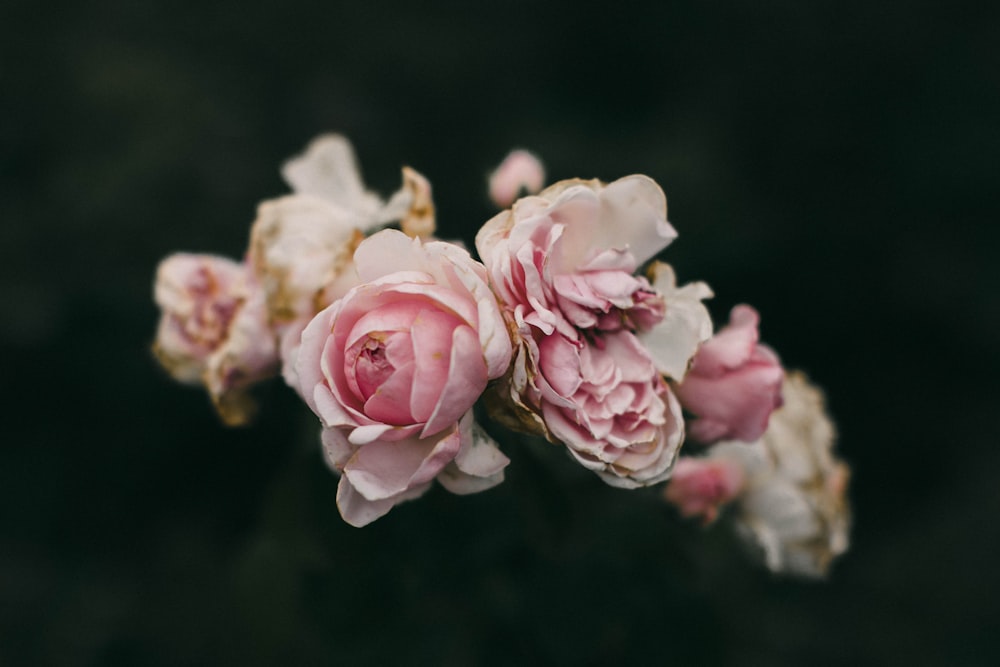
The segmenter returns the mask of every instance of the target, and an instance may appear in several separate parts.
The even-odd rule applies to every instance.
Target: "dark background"
[[[1000,151],[1000,23],[996,4],[862,2],[460,3],[447,10],[409,2],[4,2],[0,9],[0,337],[3,389],[0,467],[0,665],[361,664],[1000,665],[1000,510],[997,377],[1000,330],[997,176]],[[360,531],[343,524],[334,506],[336,480],[320,462],[313,416],[278,381],[261,389],[264,407],[255,427],[233,431],[219,426],[202,392],[172,384],[148,353],[158,315],[150,296],[158,259],[178,249],[240,256],[258,201],[287,191],[276,169],[317,133],[339,130],[355,141],[367,182],[386,195],[398,186],[400,165],[412,164],[434,183],[441,235],[469,240],[493,211],[485,197],[485,175],[513,146],[528,147],[544,157],[551,179],[648,173],[664,186],[679,239],[663,254],[683,279],[710,282],[716,318],[741,301],[760,309],[764,339],[826,389],[841,432],[841,454],[853,464],[854,545],[823,584],[776,579],[750,563],[727,531],[682,523],[653,490],[628,493],[607,487],[555,449],[498,432],[512,461],[506,485],[477,496],[456,499],[439,488]]]

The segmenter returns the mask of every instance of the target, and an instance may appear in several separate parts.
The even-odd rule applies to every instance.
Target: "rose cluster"
[[[816,400],[801,398],[801,381],[786,373],[774,351],[759,342],[759,315],[750,305],[735,306],[726,325],[716,332],[704,301],[714,295],[703,281],[679,285],[672,267],[656,258],[676,237],[662,188],[648,176],[630,175],[611,182],[568,179],[547,186],[539,159],[526,151],[514,151],[489,178],[490,197],[503,210],[483,225],[474,239],[478,260],[460,243],[437,239],[431,185],[421,174],[404,166],[402,187],[386,201],[364,188],[350,144],[340,135],[325,135],[283,166],[282,174],[294,193],[260,204],[243,261],[206,255],[176,254],[160,263],[154,295],[163,313],[153,350],[164,367],[178,381],[203,385],[226,424],[245,424],[252,414],[251,385],[279,374],[319,419],[324,458],[339,477],[337,505],[346,522],[360,527],[386,514],[395,504],[423,495],[436,481],[453,494],[476,493],[501,483],[509,459],[475,419],[476,405],[499,426],[544,437],[613,487],[632,489],[670,481],[664,496],[685,515],[711,520],[728,501],[740,503],[739,529],[761,547],[771,568],[807,571],[801,551],[825,539],[831,555],[846,546],[846,511],[801,511],[797,533],[759,508],[783,506],[778,494],[815,509],[814,497],[793,493],[804,474],[790,478],[780,460],[796,444],[825,452],[819,475],[842,508],[847,470],[830,455],[831,440],[789,425],[816,419]]]

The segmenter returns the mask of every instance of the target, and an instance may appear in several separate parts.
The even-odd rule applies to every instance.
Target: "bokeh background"
[[[1000,532],[998,190],[1000,143],[1000,5],[926,2],[490,2],[433,6],[412,2],[5,1],[0,7],[0,378],[0,665],[510,665],[1000,665]],[[491,214],[484,177],[512,147],[528,147],[544,157],[552,179],[647,173],[664,185],[679,238],[663,255],[684,279],[710,282],[717,319],[741,301],[760,309],[764,339],[826,389],[841,432],[840,453],[853,464],[854,545],[823,584],[781,580],[754,566],[727,531],[683,523],[652,491],[628,493],[607,487],[556,450],[500,433],[512,462],[505,485],[477,497],[455,498],[438,488],[361,531],[341,523],[334,505],[336,481],[320,461],[313,416],[278,382],[262,388],[263,411],[252,429],[223,429],[200,391],[174,385],[148,352],[157,318],[150,291],[156,262],[174,250],[241,255],[258,201],[284,193],[277,166],[323,130],[351,136],[369,185],[386,195],[398,186],[400,165],[413,165],[434,183],[442,235],[468,241]]]

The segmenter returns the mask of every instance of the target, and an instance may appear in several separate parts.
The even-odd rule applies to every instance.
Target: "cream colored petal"
[[[658,184],[646,175],[630,175],[612,182],[601,192],[602,218],[601,234],[594,241],[596,247],[607,248],[627,247],[634,258],[637,266],[642,265],[658,253],[677,237],[677,233],[666,219],[667,209],[666,197]]]
[[[350,211],[309,195],[293,195],[261,203],[251,233],[249,260],[257,278],[266,293],[268,310],[272,322],[280,325],[313,315],[328,304],[316,302],[327,286],[333,284],[349,269],[354,250],[361,238],[358,216]]]
[[[711,338],[713,330],[710,314],[702,301],[713,296],[711,289],[704,282],[694,282],[677,289],[674,270],[666,263],[654,262],[650,268],[650,280],[654,289],[663,297],[666,305],[664,319],[652,329],[638,334],[640,341],[645,345],[659,372],[678,382],[682,381],[696,352],[701,344]]]
[[[410,202],[408,208],[401,218],[400,223],[402,231],[410,237],[430,238],[436,230],[435,209],[432,198],[430,182],[421,174],[410,167],[403,167],[403,174],[404,188],[410,195]]]
[[[346,138],[338,134],[326,134],[318,137],[311,142],[303,153],[287,161],[281,168],[283,178],[297,194],[311,195],[325,200],[330,203],[366,216],[373,216],[381,206],[381,199],[373,193],[366,191],[352,146]]]

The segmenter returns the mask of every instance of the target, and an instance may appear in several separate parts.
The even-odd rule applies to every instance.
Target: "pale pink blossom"
[[[701,346],[684,381],[675,388],[683,408],[698,417],[689,423],[688,430],[692,438],[706,444],[725,438],[750,442],[760,437],[767,428],[769,416],[782,403],[781,386],[784,373],[777,355],[769,348],[759,343],[758,323],[760,318],[754,308],[742,304],[731,311],[729,324]]]
[[[641,345],[630,331],[605,333],[591,341],[581,338],[571,339],[557,332],[538,341],[538,372],[529,389],[549,435],[566,446],[573,457],[612,486],[630,488],[652,485],[668,478],[683,439],[684,431],[680,406]]]
[[[495,204],[501,208],[508,208],[523,191],[533,194],[541,190],[544,185],[545,173],[542,163],[535,155],[525,150],[513,150],[489,177],[489,191],[490,197]]]
[[[441,242],[424,242],[387,229],[362,242],[353,256],[360,284],[315,317],[304,330],[295,363],[296,388],[324,425],[324,442],[331,465],[343,472],[338,495],[342,516],[352,525],[363,525],[386,513],[395,503],[421,494],[435,477],[448,489],[469,492],[499,483],[506,460],[486,435],[472,428],[470,410],[491,380],[503,374],[511,362],[511,344],[506,325],[486,280],[484,269],[459,247]]]
[[[658,185],[647,177],[635,175],[605,185],[597,181],[570,180],[554,184],[536,196],[523,198],[485,224],[475,242],[490,275],[491,283],[519,337],[512,369],[486,398],[490,413],[509,427],[540,433],[567,446],[572,455],[610,484],[629,488],[653,484],[668,477],[685,433],[679,404],[657,369],[665,363],[653,358],[635,333],[653,330],[668,316],[669,304],[636,270],[677,236],[666,220],[666,199]],[[696,348],[681,340],[686,349],[685,364]],[[668,342],[652,349],[658,353],[672,350]]]
[[[276,375],[278,361],[275,338],[268,326],[262,293],[245,265],[218,256],[178,253],[165,258],[158,267],[153,296],[162,313],[153,349],[159,361],[176,380],[191,384],[202,384],[208,391],[221,418],[229,425],[241,425],[249,419],[255,406],[245,391],[250,385]]]
[[[664,492],[664,498],[677,507],[681,515],[688,518],[699,517],[706,524],[713,522],[717,518],[720,508],[732,501],[742,489],[745,481],[745,475],[742,467],[736,462],[721,458],[698,458],[683,456],[677,462]]]
[[[733,441],[721,442],[708,449],[708,459],[733,463],[742,468],[746,480],[734,503],[736,529],[772,571],[808,577],[825,576],[833,559],[846,551],[849,545],[850,513],[847,491],[850,470],[834,453],[835,429],[826,411],[822,393],[801,372],[790,372],[783,381],[784,404],[772,414],[768,428],[760,439],[750,444]]]

